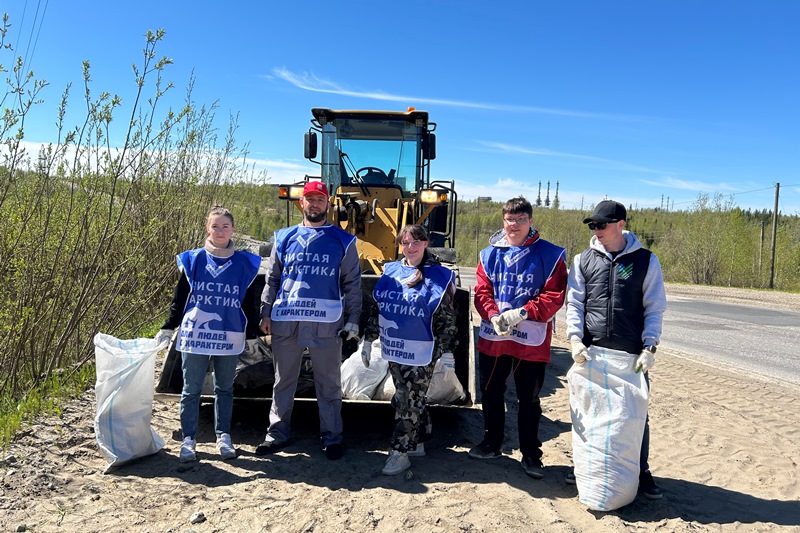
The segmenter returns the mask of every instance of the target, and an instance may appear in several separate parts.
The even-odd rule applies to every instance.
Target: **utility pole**
[[[758,276],[760,277],[762,270],[762,266],[763,248],[765,232],[765,225],[763,220],[761,220],[760,225],[760,243],[759,247],[758,268]]]
[[[776,239],[777,229],[778,213],[779,197],[780,183],[776,183],[775,197],[774,204],[772,227],[772,241],[771,258],[769,284],[767,288],[774,289],[774,284],[775,256],[776,250]]]

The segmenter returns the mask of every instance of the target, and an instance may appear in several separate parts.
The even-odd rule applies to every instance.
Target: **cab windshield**
[[[417,190],[421,185],[422,174],[420,152],[421,129],[403,121],[375,121],[344,119],[337,119],[323,126],[323,167],[323,178],[330,183],[335,183],[347,186],[398,186],[406,193]]]

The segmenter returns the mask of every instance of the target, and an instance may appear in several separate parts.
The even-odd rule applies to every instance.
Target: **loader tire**
[[[449,263],[456,264],[456,251],[454,248],[436,247],[429,247],[428,249],[429,253],[436,256],[443,263]]]

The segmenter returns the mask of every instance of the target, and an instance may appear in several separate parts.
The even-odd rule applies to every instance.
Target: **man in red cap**
[[[299,202],[303,212],[303,221],[298,225],[277,231],[268,267],[266,286],[262,294],[260,330],[265,334],[271,334],[275,375],[269,427],[265,441],[254,450],[257,455],[268,455],[285,446],[289,440],[291,416],[304,350],[308,349],[312,364],[320,421],[321,443],[327,459],[336,460],[342,456],[341,377],[340,371],[343,340],[357,339],[362,303],[360,284],[361,272],[356,243],[356,237],[326,222],[330,194],[322,181],[308,181]]]

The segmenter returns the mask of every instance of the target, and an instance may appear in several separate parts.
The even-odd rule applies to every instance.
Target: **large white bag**
[[[166,346],[157,344],[155,340],[143,338],[130,340],[121,340],[109,335],[99,333],[94,337],[97,378],[95,388],[97,410],[95,418],[95,436],[100,449],[108,463],[104,472],[134,459],[156,453],[164,446],[165,442],[150,426],[153,400],[155,357],[159,350]]]
[[[372,344],[372,350],[370,356],[370,367],[365,367],[361,359],[360,353],[364,340],[359,343],[358,350],[342,363],[341,370],[342,390],[344,398],[360,400],[371,400],[376,390],[388,373],[388,362],[381,357],[381,344],[379,340]]]
[[[635,355],[615,350],[591,346],[586,364],[572,366],[567,375],[569,383],[574,469],[580,501],[592,510],[609,511],[619,508],[633,501],[638,489],[640,451],[647,411],[649,393],[643,373],[634,372]]]

